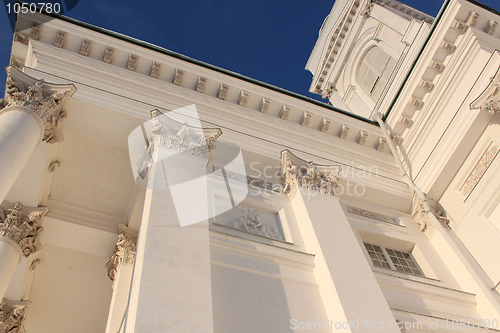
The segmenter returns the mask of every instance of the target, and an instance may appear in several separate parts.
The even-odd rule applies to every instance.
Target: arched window
[[[395,67],[396,61],[378,47],[375,46],[369,49],[361,60],[357,75],[357,79],[362,88],[376,101],[380,96],[389,79],[389,78]]]

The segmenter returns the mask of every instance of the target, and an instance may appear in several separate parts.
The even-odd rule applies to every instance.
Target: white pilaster
[[[191,209],[197,217],[202,208],[194,203],[192,198],[197,198],[196,188],[184,187],[181,195],[169,189],[169,185],[174,186],[166,172],[174,173],[185,182],[192,175],[188,169],[195,167],[197,176],[201,176],[206,170],[207,160],[199,156],[205,157],[210,148],[209,139],[213,140],[220,135],[220,130],[212,131],[208,137],[201,131],[180,123],[174,130],[168,129],[159,121],[154,120],[152,129],[153,136],[146,154],[141,160],[139,176],[147,176],[147,187],[142,219],[138,237],[137,250],[125,324],[125,333],[140,332],[213,333],[213,321],[208,220],[193,224],[181,223],[182,214]],[[177,195],[187,206],[177,212],[173,195]],[[177,169],[163,160],[158,161],[158,155],[165,159],[178,158],[179,164]],[[158,154],[163,148],[165,155]]]
[[[381,329],[385,332],[399,333],[394,317],[376,280],[347,218],[339,199],[334,196],[333,189],[337,184],[340,167],[336,166],[323,166],[302,160],[285,150],[282,154],[283,172],[294,212],[298,221],[298,225],[307,251],[315,255],[315,275],[328,318],[336,322],[346,323],[342,330],[346,332],[371,332]]]
[[[105,333],[112,333],[123,332],[125,318],[127,307],[133,270],[133,264],[135,260],[137,237],[137,231],[131,229],[124,225],[119,225],[119,231],[118,240],[116,244],[115,251],[111,257],[107,265],[109,278],[113,281],[113,291],[106,329]]]

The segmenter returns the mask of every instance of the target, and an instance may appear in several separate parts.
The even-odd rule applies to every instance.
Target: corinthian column
[[[0,300],[4,296],[13,275],[23,255],[27,257],[38,249],[38,234],[42,229],[39,225],[40,219],[48,212],[48,208],[42,207],[32,208],[24,207],[19,203],[11,204],[5,201],[0,208]]]
[[[77,90],[73,85],[67,85],[49,84],[31,77],[14,67],[10,66],[6,68],[7,74],[6,91],[4,99],[0,100],[0,203],[4,199],[35,147],[42,141],[53,143],[60,140],[61,136],[58,130],[58,124],[65,114],[62,110],[62,105],[65,99]]]

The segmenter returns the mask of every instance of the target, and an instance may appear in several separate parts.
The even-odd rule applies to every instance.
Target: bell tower
[[[305,68],[313,74],[310,92],[321,95],[335,106],[369,119],[374,112],[385,112],[417,55],[427,36],[434,18],[395,0],[337,0],[322,26],[316,43]]]

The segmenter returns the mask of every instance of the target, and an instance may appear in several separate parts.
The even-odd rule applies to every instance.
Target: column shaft
[[[392,325],[392,329],[384,327],[384,332],[399,333],[392,313],[366,259],[341,205],[338,198],[302,189],[297,191],[292,199],[293,208],[298,219],[301,234],[304,240],[307,251],[314,253],[316,257],[315,273],[327,314],[331,320],[350,323],[350,328],[345,332],[373,332],[374,328],[369,326],[382,323]]]
[[[140,332],[213,333],[213,321],[211,283],[209,237],[208,221],[181,228],[172,197],[168,187],[152,188],[152,185],[146,193],[144,212],[140,228],[132,283],[125,326],[125,333]],[[155,174],[160,180],[156,183],[164,183],[163,170],[155,170],[158,164],[154,164],[150,172],[150,182],[155,180]]]
[[[39,117],[30,110],[21,106],[11,106],[1,111],[0,116],[0,203],[2,202],[35,148],[41,140],[43,132],[43,125]]]
[[[0,296],[0,300],[4,297],[12,277],[22,257],[21,249],[18,244],[11,240],[5,237],[0,237]]]

